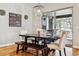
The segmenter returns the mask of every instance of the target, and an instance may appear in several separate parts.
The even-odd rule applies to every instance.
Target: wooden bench
[[[16,54],[17,53],[20,51],[24,51],[24,41],[18,41],[20,42],[15,42],[15,44],[17,44]],[[20,47],[21,45],[21,49]]]
[[[30,44],[32,43],[27,43],[27,45],[24,45],[28,48],[29,47],[35,49],[36,51],[36,55],[38,56],[39,55],[39,51],[43,52],[42,53],[42,57],[43,56],[47,55],[47,47],[43,45],[33,44],[34,43]]]
[[[20,51],[24,51],[25,49],[25,42],[23,41],[18,41],[20,42],[15,42],[15,44],[17,44],[16,54],[17,53]],[[33,39],[31,38],[28,39],[32,41]],[[21,45],[21,49],[20,47]],[[33,43],[34,42],[32,42],[32,43]]]

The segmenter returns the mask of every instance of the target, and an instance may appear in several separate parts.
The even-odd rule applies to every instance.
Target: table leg
[[[19,49],[19,44],[17,45],[17,49],[16,53],[18,53]]]
[[[44,38],[44,46],[46,46],[46,40]]]
[[[25,37],[25,39],[24,50],[27,50],[27,37]]]
[[[37,39],[36,41],[37,38],[35,36],[35,45],[36,43]]]
[[[23,44],[22,50],[24,53],[25,47],[25,45]]]

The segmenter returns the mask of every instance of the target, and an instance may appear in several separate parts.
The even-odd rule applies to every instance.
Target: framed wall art
[[[19,14],[13,13],[9,13],[9,27],[21,27],[21,15]]]

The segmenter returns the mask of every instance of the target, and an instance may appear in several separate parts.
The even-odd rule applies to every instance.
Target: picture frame
[[[9,16],[9,27],[21,27],[21,18],[22,18],[21,14],[11,13],[10,11]]]

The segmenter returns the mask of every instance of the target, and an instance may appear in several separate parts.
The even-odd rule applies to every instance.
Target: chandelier
[[[36,16],[41,16],[42,14],[42,13],[44,6],[40,5],[42,4],[37,4],[37,5],[33,7],[34,12]]]

